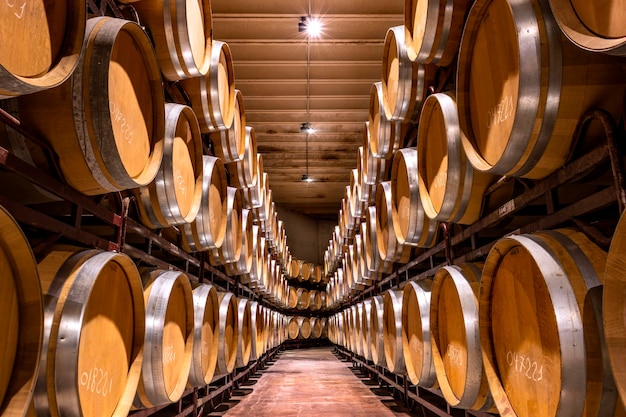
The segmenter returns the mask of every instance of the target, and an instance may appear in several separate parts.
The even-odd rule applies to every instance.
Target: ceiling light
[[[322,25],[320,20],[318,19],[313,18],[309,18],[306,26],[306,30],[309,36],[313,37],[317,37],[321,35],[322,29]]]
[[[303,133],[311,134],[315,132],[315,129],[307,122],[301,124],[300,131]]]
[[[313,18],[309,16],[302,16],[298,24],[298,32],[305,32],[310,37],[317,37],[321,35],[323,27],[321,22],[319,19]]]
[[[301,181],[304,182],[313,182],[313,179],[306,174],[304,174],[303,176],[302,174]]]

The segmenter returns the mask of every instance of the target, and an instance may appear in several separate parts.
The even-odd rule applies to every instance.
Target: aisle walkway
[[[340,361],[332,352],[332,348],[314,348],[310,349],[289,350],[281,353],[275,363],[260,373],[261,377],[256,377],[240,388],[230,400],[219,407],[208,416],[247,417],[318,417],[322,416],[333,417],[349,416],[362,417],[409,416],[386,391],[379,389],[378,385],[366,379],[359,378],[351,369],[351,363]]]

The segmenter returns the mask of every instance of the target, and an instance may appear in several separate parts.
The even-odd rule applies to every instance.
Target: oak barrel
[[[386,363],[386,367],[392,372],[398,374],[402,374],[406,372],[406,366],[404,361],[402,335],[402,316],[403,292],[401,291],[390,289],[383,294],[384,304],[383,330],[384,352]]]
[[[253,230],[253,217],[251,211],[247,209],[242,209],[240,220],[241,224],[241,244],[239,258],[235,261],[224,264],[226,273],[231,276],[240,275],[245,275],[251,272],[253,256],[257,256],[254,251]]]
[[[238,328],[239,330],[237,340],[237,357],[235,366],[238,368],[246,366],[249,363],[252,350],[252,321],[250,303],[249,299],[243,298],[238,299]]]
[[[237,358],[239,330],[238,323],[238,307],[235,295],[229,292],[218,292],[218,299],[220,304],[219,309],[218,357],[216,371],[217,376],[230,373],[234,370]]]
[[[209,69],[212,43],[212,17],[211,4],[209,0],[169,0],[165,1],[151,0],[143,0],[134,3],[133,6],[137,11],[141,20],[147,27],[150,32],[163,76],[170,81],[175,81],[188,78],[205,76]]]
[[[313,339],[318,339],[322,337],[323,330],[323,323],[322,318],[318,317],[311,317],[310,319],[311,331],[310,338]]]
[[[435,220],[463,224],[471,224],[478,220],[481,212],[483,196],[486,189],[496,178],[492,175],[475,170],[467,159],[462,144],[462,133],[459,128],[456,100],[453,93],[437,93],[429,96],[425,101],[418,128],[417,155],[418,160],[417,164],[419,183],[419,194],[424,210],[428,217]]]
[[[509,1],[505,0],[477,0],[470,10],[464,30],[459,54],[456,89],[460,127],[466,137],[463,141],[463,146],[472,165],[479,170],[501,175],[508,175],[537,179],[543,178],[562,166],[570,150],[574,131],[581,115],[591,108],[603,108],[617,118],[621,109],[625,80],[626,62],[605,55],[586,52],[567,41],[560,32],[544,0]]]
[[[257,142],[254,128],[245,125],[244,155],[239,161],[227,163],[226,166],[230,175],[230,184],[238,188],[242,188],[254,186],[258,180],[257,151]]]
[[[297,338],[300,339],[308,339],[311,337],[312,329],[310,319],[307,317],[299,316],[295,318],[295,319],[297,323],[299,330]]]
[[[369,147],[373,156],[379,158],[390,158],[396,150],[402,147],[402,143],[401,126],[400,122],[389,120],[386,115],[384,107],[384,99],[383,95],[382,82],[377,82],[372,84],[370,91],[370,97],[368,118],[369,128]]]
[[[66,80],[72,73],[77,65],[82,50],[87,16],[86,2],[61,0],[50,3],[42,1],[24,2],[7,2],[2,6],[0,28],[0,99],[32,93],[57,86]]]
[[[265,351],[265,343],[264,339],[266,330],[265,325],[265,308],[256,301],[250,301],[249,306],[250,306],[251,324],[251,349],[250,360],[256,360],[260,358]]]
[[[374,206],[369,206],[366,211],[365,221],[361,227],[364,240],[363,244],[365,248],[365,263],[368,270],[375,276],[380,276],[386,272],[391,272],[391,270],[393,263],[385,261],[381,258],[378,248],[377,218],[376,207]]]
[[[77,417],[114,416],[127,416],[137,389],[144,360],[145,308],[141,277],[133,261],[125,254],[63,246],[54,246],[42,259],[38,265],[43,294],[45,294],[43,343],[33,401],[38,416],[73,416]]]
[[[161,164],[165,117],[164,96],[159,69],[150,40],[140,26],[130,21],[106,17],[88,19],[84,52],[70,80],[55,88],[18,98],[20,121],[49,142],[59,157],[59,164],[66,180],[72,187],[87,195],[96,195],[148,185],[155,177]]]
[[[600,2],[592,2],[581,0],[550,0],[551,10],[561,30],[569,40],[583,49],[594,52],[602,52],[613,55],[626,56],[626,16],[624,12],[626,4],[623,0],[612,0]]]
[[[603,301],[603,325],[609,357],[618,390],[622,400],[626,402],[626,366],[624,359],[626,355],[626,277],[623,273],[626,269],[626,259],[624,255],[626,246],[625,229],[626,231],[626,216],[622,216],[616,228],[608,254],[604,286]]]
[[[245,150],[246,128],[246,120],[244,106],[243,96],[240,90],[235,89],[233,122],[229,128],[212,132],[208,135],[212,141],[215,154],[219,157],[226,163],[239,161],[243,159]]]
[[[190,223],[181,225],[182,247],[189,252],[201,251],[221,247],[225,238],[227,206],[227,189],[226,176],[223,164],[219,158],[203,155],[202,159],[203,163],[202,193],[200,205],[196,218]]]
[[[39,366],[39,359],[42,347],[42,337],[44,322],[42,291],[36,262],[29,243],[18,224],[6,210],[0,206],[0,262],[3,266],[0,275],[0,326],[3,342],[0,347],[0,415],[22,415],[30,404]]]
[[[479,265],[466,263],[459,266],[451,265],[439,269],[435,275],[432,287],[430,312],[431,318],[431,345],[437,380],[444,397],[449,404],[457,408],[488,411],[495,408],[483,366],[478,316],[478,294],[480,282],[481,270]]]
[[[499,410],[511,410],[519,416],[543,415],[548,416],[606,414],[594,410],[613,409],[616,401],[615,390],[605,383],[607,372],[597,361],[601,358],[601,352],[593,351],[589,338],[598,339],[596,325],[591,326],[584,324],[594,312],[584,311],[585,299],[603,282],[606,254],[581,233],[569,228],[504,238],[497,242],[488,255],[482,275],[480,297],[480,334],[485,368],[491,390]],[[607,405],[612,400],[613,406]]]
[[[405,40],[408,56],[411,60],[422,63],[430,63],[445,67],[451,65],[457,57],[466,15],[472,3],[472,0],[456,0],[451,3],[445,0],[405,0],[404,22],[405,30]]]
[[[436,242],[437,234],[439,225],[437,221],[429,218],[426,213],[421,196],[422,191],[420,187],[418,152],[415,148],[404,148],[396,152],[393,160],[390,187],[390,207],[391,227],[389,232],[400,244],[413,245],[424,248],[432,247]],[[377,200],[379,195],[377,189]]]
[[[309,308],[311,299],[310,297],[309,290],[308,290],[304,288],[298,288],[296,291],[298,302],[296,308],[299,310],[304,310]]]
[[[140,187],[136,192],[142,223],[152,229],[167,227],[178,224],[189,223],[195,220],[201,207],[203,190],[203,166],[202,141],[196,117],[191,108],[180,104],[165,103],[165,133],[163,141],[163,155],[160,167],[154,180],[147,187]]]
[[[371,321],[372,299],[367,299],[363,301],[362,321],[361,326],[361,341],[363,352],[362,356],[367,360],[372,360],[371,347]]]
[[[382,260],[390,263],[397,262],[406,263],[410,258],[412,253],[412,249],[410,245],[401,243],[397,238],[394,227],[393,216],[392,190],[390,181],[386,181],[378,184],[376,195],[376,227],[378,251]]]
[[[425,99],[427,95],[427,89],[434,83],[435,67],[430,65],[411,61],[407,52],[407,46],[405,42],[405,27],[402,25],[389,28],[386,34],[384,44],[382,66],[382,90],[383,106],[386,118],[391,121],[417,122]]]
[[[216,288],[213,285],[201,283],[196,286],[193,290],[194,328],[192,362],[189,377],[189,385],[196,387],[201,387],[210,383],[213,377],[216,367],[218,348],[218,323],[219,306]]]
[[[135,408],[148,408],[177,401],[182,397],[189,377],[193,351],[194,327],[194,308],[192,291],[188,276],[182,272],[153,269],[147,269],[142,272],[142,280],[144,287],[144,298],[146,306],[146,336],[144,344],[144,358],[141,375],[134,403]]]
[[[215,40],[212,43],[209,70],[205,76],[181,80],[180,84],[188,95],[199,122],[200,128],[203,133],[207,133],[230,128],[234,119],[235,98],[234,73],[231,51],[227,43]]]
[[[437,381],[433,360],[430,336],[431,336],[430,313],[431,292],[432,282],[428,279],[418,281],[409,281],[403,290],[402,305],[402,333],[403,353],[407,374],[411,382],[416,385],[429,388],[435,386]]]
[[[241,254],[242,248],[243,231],[242,226],[242,201],[241,190],[228,186],[226,196],[226,209],[224,214],[225,220],[225,236],[222,242],[222,245],[216,248],[211,248],[209,252],[210,260],[213,265],[223,265],[238,261]]]

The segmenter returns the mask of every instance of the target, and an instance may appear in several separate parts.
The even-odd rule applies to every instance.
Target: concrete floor
[[[333,417],[350,416],[359,417],[410,416],[407,409],[397,403],[389,393],[351,368],[351,363],[341,361],[332,352],[332,348],[312,348],[285,351],[279,354],[275,363],[257,374],[239,388],[229,400],[223,403],[207,416],[250,417],[317,417],[324,416]]]

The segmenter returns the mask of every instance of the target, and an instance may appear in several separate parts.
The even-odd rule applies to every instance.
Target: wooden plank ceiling
[[[234,64],[235,86],[243,93],[247,125],[255,129],[259,154],[263,155],[264,171],[268,173],[273,199],[277,205],[317,218],[336,218],[351,169],[356,168],[358,147],[363,143],[364,124],[368,117],[370,86],[381,79],[383,46],[387,29],[403,23],[403,1],[399,0],[280,0],[212,0],[214,39],[227,42],[231,50]],[[305,32],[298,32],[298,23],[311,7],[311,16],[321,19],[324,32],[317,38],[308,39]],[[301,124],[308,121],[315,130],[308,138],[308,174],[315,181],[308,183],[300,181],[306,172],[306,134],[301,132]],[[307,77],[309,81],[308,112],[307,116]]]

